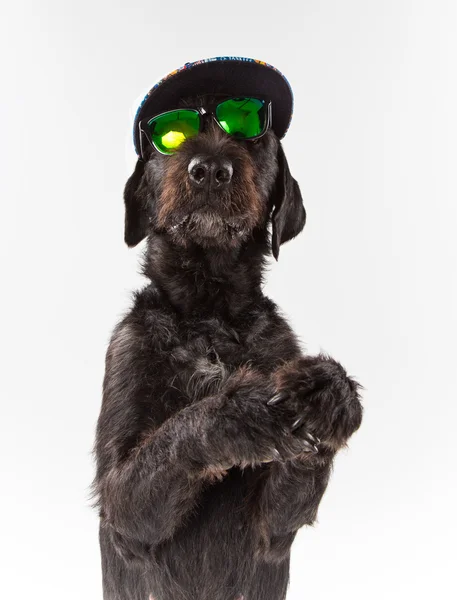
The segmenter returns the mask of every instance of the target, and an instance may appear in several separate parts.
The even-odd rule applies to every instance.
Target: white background
[[[266,290],[281,306],[312,353],[322,349],[336,356],[364,385],[365,423],[339,458],[315,528],[301,530],[293,549],[289,600],[349,600],[455,599],[455,557],[457,489],[455,476],[456,370],[457,82],[457,3],[453,0],[356,0],[194,3],[98,0],[28,0],[0,4],[1,183],[1,395],[0,596],[5,599],[101,600],[97,518],[87,499],[93,474],[91,449],[99,407],[104,355],[112,327],[130,302],[130,291],[142,285],[136,262],[141,249],[130,251],[123,245],[123,186],[134,162],[129,129],[135,100],[157,80],[184,62],[217,55],[245,55],[268,61],[287,74],[295,93],[295,114],[284,144],[293,173],[301,184],[309,221],[301,237],[282,248],[279,263],[271,266]]]

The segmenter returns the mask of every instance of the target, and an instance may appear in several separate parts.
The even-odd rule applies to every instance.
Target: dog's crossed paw
[[[321,355],[314,357],[306,357],[284,365],[273,374],[277,392],[267,400],[267,404],[275,412],[278,419],[282,420],[286,429],[308,443],[308,452],[317,453],[322,446],[327,446],[336,450],[341,447],[361,424],[362,410],[358,390],[361,386],[356,381],[349,377],[343,367],[333,359]]]

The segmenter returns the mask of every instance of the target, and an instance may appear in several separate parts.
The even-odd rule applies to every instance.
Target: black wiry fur
[[[144,271],[151,283],[136,295],[132,309],[114,331],[107,354],[102,406],[96,437],[97,472],[94,484],[101,517],[100,536],[105,600],[283,600],[288,585],[290,548],[299,527],[313,523],[329,478],[333,457],[360,425],[362,414],[356,383],[328,356],[303,356],[295,336],[273,302],[261,294],[262,268],[268,252],[278,256],[280,244],[299,234],[306,218],[297,182],[291,177],[281,145],[271,131],[256,143],[234,141],[210,123],[205,132],[185,143],[174,156],[162,156],[152,150],[145,164],[140,162],[126,186],[126,242],[133,246],[148,234]],[[219,194],[193,190],[187,182],[187,166],[192,155],[228,156],[235,168],[231,188]],[[271,244],[267,225],[272,222]]]

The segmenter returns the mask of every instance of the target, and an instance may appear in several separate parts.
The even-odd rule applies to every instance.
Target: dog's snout
[[[231,181],[233,173],[233,165],[229,159],[222,157],[208,157],[199,155],[194,157],[189,163],[188,170],[190,180],[193,185],[199,187],[203,187],[207,186],[211,189],[220,189],[228,186]]]
[[[228,184],[231,181],[233,173],[233,167],[231,162],[227,159],[219,159],[215,164],[214,170],[212,172],[215,184],[221,186]]]

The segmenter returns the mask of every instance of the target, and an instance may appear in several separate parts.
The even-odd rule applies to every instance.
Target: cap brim
[[[293,106],[293,97],[291,88],[287,80],[279,71],[269,64],[252,59],[232,57],[220,57],[187,64],[173,72],[156,84],[147,94],[137,111],[134,121],[134,143],[137,154],[139,154],[139,137],[138,124],[143,119],[177,107],[181,99],[195,95],[219,93],[237,96],[241,95],[252,96],[258,95],[267,97],[272,103],[272,127],[276,135],[281,139],[286,134],[292,116]]]

